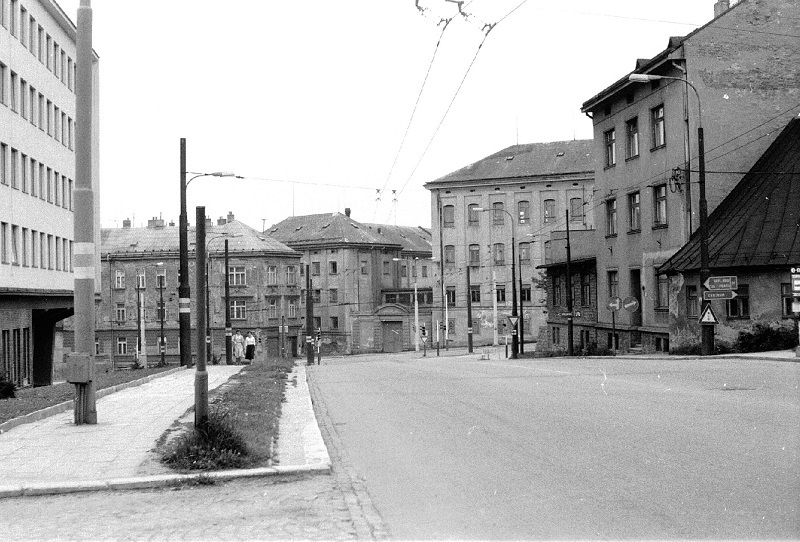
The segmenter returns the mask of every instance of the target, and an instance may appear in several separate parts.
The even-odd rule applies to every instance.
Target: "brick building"
[[[800,4],[793,0],[743,0],[731,7],[726,0],[716,2],[714,19],[686,36],[670,38],[667,48],[653,58],[638,60],[633,73],[669,77],[643,84],[630,81],[628,74],[584,103],[581,109],[593,119],[594,129],[596,209],[599,235],[597,253],[598,300],[604,300],[613,294],[638,299],[640,310],[630,313],[623,311],[617,314],[622,349],[670,350],[669,279],[656,270],[687,242],[698,227],[698,129],[701,119],[705,134],[706,190],[710,212],[714,210],[768,147],[788,121],[800,111],[800,65],[797,61],[797,36],[800,32]],[[611,312],[601,301],[597,325],[606,336],[607,346],[611,344]],[[695,86],[697,95],[682,80]]]

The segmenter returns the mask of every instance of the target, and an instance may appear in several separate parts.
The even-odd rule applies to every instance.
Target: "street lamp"
[[[696,96],[698,104],[698,148],[699,170],[699,227],[701,268],[700,273],[701,291],[706,292],[706,283],[711,274],[709,265],[707,217],[708,212],[705,185],[705,170],[704,137],[702,122],[702,108],[699,93],[696,87],[685,78],[646,74],[629,74],[629,81],[640,83],[664,79],[680,81],[692,88]],[[712,355],[714,351],[714,325],[701,323],[701,355]],[[706,299],[704,294],[701,306],[701,316],[710,309],[710,301]]]
[[[186,191],[189,183],[195,179],[203,176],[243,178],[230,172],[217,172],[207,173],[187,172],[194,176],[186,181],[186,138],[180,138],[180,206],[179,229],[179,249],[180,255],[179,278],[179,308],[180,346],[181,366],[192,366],[191,349],[191,322],[188,247],[188,224],[186,204]]]
[[[490,211],[494,212],[501,211],[508,215],[511,221],[511,228],[512,232],[511,243],[512,252],[511,263],[512,302],[512,317],[514,324],[512,327],[512,346],[511,359],[517,359],[518,346],[517,325],[518,320],[517,303],[516,278],[515,263],[515,223],[513,215],[504,208],[490,209],[479,207],[475,207],[472,211],[479,212],[485,212]]]
[[[213,265],[211,260],[210,243],[216,239],[227,238],[241,237],[242,233],[226,234],[228,233],[211,237],[206,243],[207,264],[206,281],[206,312],[207,316],[206,321],[206,341],[207,349],[206,358],[207,362],[211,362],[213,341],[212,340],[211,327],[210,294],[209,277],[213,269]],[[225,263],[224,275],[226,278],[226,293],[225,298],[226,310],[225,314],[229,316],[229,296],[227,290],[228,276],[227,259]],[[226,344],[227,340],[229,330],[226,327]],[[230,363],[230,359],[226,358],[226,363]],[[225,326],[230,327],[228,321]]]
[[[414,257],[413,277],[414,279],[414,299],[415,321],[415,332],[414,336],[415,350],[417,353],[419,350],[420,335],[419,330],[419,312],[417,292],[417,262],[419,259],[419,257]],[[399,262],[404,260],[401,258],[393,258],[393,261]]]
[[[144,294],[146,279],[146,270],[149,268],[155,268],[164,266],[163,262],[159,262],[155,264],[143,266],[141,269],[142,274],[137,276],[137,282],[136,286],[138,315],[137,313],[138,326],[139,344],[136,351],[138,356],[137,362],[140,362],[141,367],[145,369],[148,368],[147,356],[145,314],[146,307],[145,304]],[[162,319],[161,338],[162,345],[164,340],[163,333],[163,321]]]

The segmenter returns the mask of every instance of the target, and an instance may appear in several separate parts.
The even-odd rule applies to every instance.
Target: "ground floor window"
[[[737,318],[746,319],[750,317],[749,310],[749,286],[747,285],[739,284],[736,291],[737,297],[726,301],[726,311],[727,317],[733,319]]]
[[[126,355],[128,350],[127,343],[127,338],[123,337],[118,337],[117,340],[117,354],[120,355]]]
[[[242,300],[231,300],[230,305],[230,309],[231,319],[246,319],[246,301]]]
[[[694,285],[686,285],[686,307],[687,317],[699,317],[698,287]]]
[[[555,346],[556,345],[560,344],[560,328],[556,327],[552,327],[552,342]]]

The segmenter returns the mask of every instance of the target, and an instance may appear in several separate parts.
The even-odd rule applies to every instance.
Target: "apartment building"
[[[430,331],[433,275],[434,266],[431,260],[430,232],[425,228],[362,223],[351,218],[349,207],[344,213],[331,213],[290,217],[268,228],[265,233],[302,253],[303,290],[306,285],[305,268],[309,270],[312,289],[314,328],[321,330],[323,352],[351,353],[385,351],[390,352],[413,349],[417,341],[416,320]],[[304,320],[306,307],[304,295],[301,300]]]
[[[431,193],[433,243],[445,278],[434,287],[434,301],[449,344],[466,346],[471,328],[474,345],[498,344],[512,330],[507,320],[512,311],[514,290],[518,292],[519,335],[524,352],[526,342],[534,343],[546,321],[546,290],[540,286],[541,273],[536,267],[543,264],[544,244],[554,230],[564,230],[568,215],[571,230],[589,230],[595,228],[592,210],[594,169],[592,140],[516,144],[424,185]],[[468,295],[471,304],[472,322],[467,315]],[[516,282],[512,285],[512,263]]]
[[[60,349],[59,336],[55,332],[56,323],[73,313],[73,191],[75,183],[76,91],[76,26],[55,2],[46,0],[0,0],[0,376],[22,386],[51,384],[54,358]],[[98,56],[94,55],[93,63],[94,127],[98,121]],[[98,193],[98,139],[93,137],[93,188]]]
[[[612,312],[605,303],[610,297],[636,298],[640,310],[617,312],[616,322],[621,348],[669,351],[669,278],[657,269],[694,236],[699,225],[699,163],[698,128],[702,125],[705,138],[706,191],[709,212],[714,210],[770,145],[790,119],[800,111],[800,65],[797,61],[797,41],[800,4],[793,0],[743,0],[732,6],[725,0],[716,1],[714,19],[686,36],[669,38],[667,48],[651,59],[637,59],[634,70],[584,103],[581,110],[592,118],[594,126],[595,186],[599,236],[597,249],[598,325],[608,347],[612,347]],[[630,74],[653,76],[646,84],[630,81]]]

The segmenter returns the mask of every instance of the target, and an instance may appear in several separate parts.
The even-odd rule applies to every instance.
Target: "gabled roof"
[[[347,244],[374,245],[397,245],[366,225],[362,224],[343,214],[337,212],[331,213],[298,216],[290,217],[268,228],[264,233],[284,243],[292,245]]]
[[[175,226],[168,227],[106,228],[101,229],[101,251],[103,255],[137,254],[146,253],[179,253],[179,228]],[[264,235],[236,219],[226,224],[206,227],[206,239],[210,252],[224,251],[225,234],[228,234],[229,253],[255,252],[281,254],[289,256],[300,256],[297,252],[277,240]],[[188,230],[189,251],[193,253],[197,230],[191,226]]]
[[[439,183],[501,179],[517,179],[579,173],[594,174],[594,165],[592,157],[593,140],[568,141],[515,145],[502,150],[426,184],[426,188]]]
[[[403,226],[380,224],[365,223],[364,225],[370,228],[374,233],[380,231],[380,235],[393,243],[401,245],[404,251],[424,253],[432,253],[432,235],[430,231],[424,228],[420,227]]]
[[[800,119],[796,118],[792,120],[757,162],[708,218],[709,264],[712,269],[740,267],[763,267],[786,266],[800,264]],[[700,247],[699,232],[695,232],[689,242],[659,268],[659,273],[673,273],[700,269]]]

